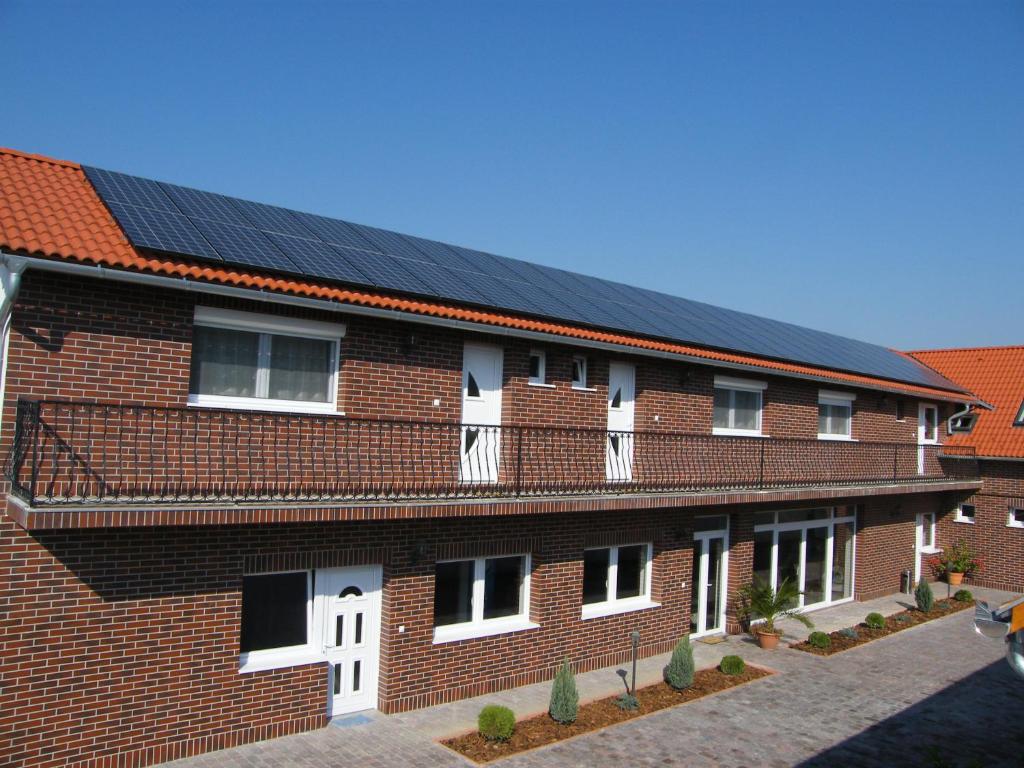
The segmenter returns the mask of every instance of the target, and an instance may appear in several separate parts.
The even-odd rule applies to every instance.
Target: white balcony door
[[[318,598],[324,601],[324,653],[329,665],[328,715],[332,716],[376,707],[378,666],[379,659],[381,566],[362,566],[347,568],[317,569],[316,574]]]
[[[468,483],[496,483],[499,478],[501,406],[502,396],[503,351],[500,347],[466,342],[464,349],[462,392],[462,425],[460,444],[460,481]]]
[[[934,405],[921,403],[919,407],[918,432],[918,474],[924,474],[926,469],[926,445],[934,445],[938,443],[938,408]]]
[[[635,367],[630,363],[612,362],[609,367],[607,440],[606,455],[606,476],[609,481],[627,482],[633,479],[635,375]]]

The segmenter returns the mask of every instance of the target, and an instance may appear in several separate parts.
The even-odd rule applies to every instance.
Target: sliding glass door
[[[812,608],[852,599],[853,587],[855,532],[855,512],[853,507],[825,508],[755,513],[753,571],[754,578],[770,582],[775,589],[786,578],[797,584],[801,594],[795,605],[802,608]]]

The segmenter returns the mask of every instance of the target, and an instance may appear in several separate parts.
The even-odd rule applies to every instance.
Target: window
[[[572,375],[571,384],[574,389],[587,389],[587,357],[580,355],[574,355],[572,358]]]
[[[976,509],[974,504],[960,504],[957,508],[954,519],[955,522],[970,523],[975,523]]]
[[[958,432],[968,433],[972,430],[977,419],[977,414],[971,413],[964,415],[951,417],[948,422],[948,431],[950,434]]]
[[[1023,400],[1013,422],[1013,426],[1018,427],[1024,426],[1024,402]]]
[[[207,307],[196,307],[193,339],[189,405],[290,411],[335,412],[339,347],[345,328],[340,325]]]
[[[435,569],[434,620],[435,627],[434,642],[441,642],[489,635],[529,628],[536,626],[528,621],[529,581],[530,558],[527,554],[443,562],[436,563]]]
[[[285,665],[289,657],[307,654],[311,651],[310,633],[312,622],[311,573],[307,571],[249,575],[243,576],[240,645],[242,667],[252,662],[265,662],[264,668]]]
[[[919,420],[919,442],[924,443],[938,443],[938,406],[921,404],[920,409]]]
[[[656,606],[650,599],[651,544],[639,544],[635,545],[588,549],[583,552],[583,619]]]
[[[529,375],[528,384],[535,386],[551,386],[546,383],[546,353],[542,350],[535,349],[530,351],[529,360]]]
[[[905,405],[904,401],[897,399],[896,402],[896,415],[895,417],[897,421],[903,421],[905,418]]]
[[[852,439],[852,405],[855,395],[825,390],[820,390],[819,395],[818,426],[818,439]]]
[[[930,553],[939,551],[936,545],[936,517],[935,513],[926,513],[922,515],[922,542],[921,540],[922,551]]]
[[[1019,528],[1024,528],[1024,508],[1014,508],[1010,507],[1008,514],[1008,521],[1007,523],[1008,527]]]
[[[721,376],[716,376],[714,387],[713,414],[713,430],[714,434],[761,435],[763,391],[768,385],[760,382]]]

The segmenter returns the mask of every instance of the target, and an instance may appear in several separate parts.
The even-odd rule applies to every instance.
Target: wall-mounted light
[[[418,541],[413,543],[410,549],[409,560],[412,565],[417,565],[427,557],[428,551],[427,545],[423,541]]]
[[[679,374],[679,386],[685,388],[692,382],[692,370],[688,367],[681,367]]]
[[[403,355],[407,357],[411,355],[417,343],[417,339],[415,333],[410,333],[402,340],[401,347]]]

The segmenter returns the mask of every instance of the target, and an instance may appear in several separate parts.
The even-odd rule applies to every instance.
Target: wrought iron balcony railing
[[[719,436],[662,432],[609,432],[605,430],[506,425],[493,426],[417,421],[382,421],[299,414],[23,400],[18,402],[14,441],[5,468],[14,493],[33,505],[201,502],[323,502],[621,494],[926,482],[977,477],[977,466],[972,449],[917,444]]]

